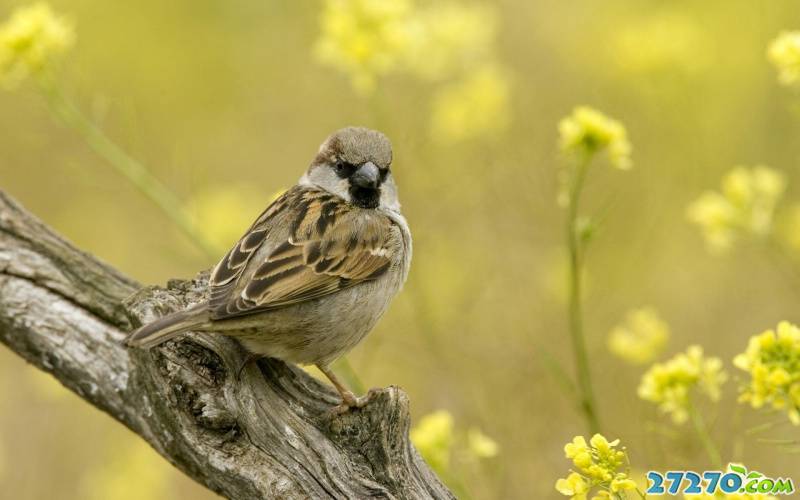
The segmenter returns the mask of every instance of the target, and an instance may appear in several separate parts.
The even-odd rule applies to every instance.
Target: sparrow
[[[125,344],[132,347],[151,348],[188,331],[227,335],[239,340],[253,357],[270,357],[297,364],[316,365],[341,395],[342,403],[333,410],[340,412],[365,405],[370,395],[356,397],[331,371],[331,364],[358,344],[374,327],[406,280],[412,256],[412,240],[408,225],[400,210],[397,188],[391,172],[392,148],[389,139],[380,132],[360,127],[347,127],[335,132],[325,140],[305,173],[296,184],[269,205],[211,272],[205,301],[184,310],[167,315],[135,330],[126,337]]]

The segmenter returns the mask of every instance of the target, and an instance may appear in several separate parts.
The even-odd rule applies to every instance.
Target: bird
[[[375,326],[405,282],[409,272],[412,254],[412,239],[408,224],[401,212],[397,187],[392,174],[392,144],[382,132],[362,127],[349,126],[332,133],[322,144],[310,165],[297,183],[272,202],[211,271],[205,298],[202,302],[152,321],[130,333],[123,342],[129,347],[149,349],[189,331],[224,335],[237,339],[254,358],[269,357],[296,364],[317,366],[337,390],[343,401],[332,410],[338,413],[365,406],[373,393],[358,397],[341,382],[331,369],[331,364],[360,343]]]

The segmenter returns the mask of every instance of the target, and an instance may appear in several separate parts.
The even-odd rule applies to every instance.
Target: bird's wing
[[[376,211],[357,208],[324,191],[305,187],[295,187],[288,191],[271,205],[217,266],[211,275],[209,307],[212,319],[218,320],[270,310],[321,297],[368,280],[374,280],[387,272],[400,248],[397,231],[390,219]]]

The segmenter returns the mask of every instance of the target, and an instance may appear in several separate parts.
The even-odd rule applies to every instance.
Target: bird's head
[[[347,127],[335,132],[323,142],[316,157],[303,177],[301,183],[317,187],[336,195],[356,206],[367,209],[372,209],[380,207],[397,211],[399,207],[396,188],[390,169],[392,161],[392,150],[390,140],[380,132],[360,127]]]

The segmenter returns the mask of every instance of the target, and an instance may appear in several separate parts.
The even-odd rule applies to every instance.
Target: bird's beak
[[[366,162],[359,167],[350,177],[351,183],[356,186],[362,188],[374,189],[378,187],[379,184],[380,172],[377,166],[372,162]]]

